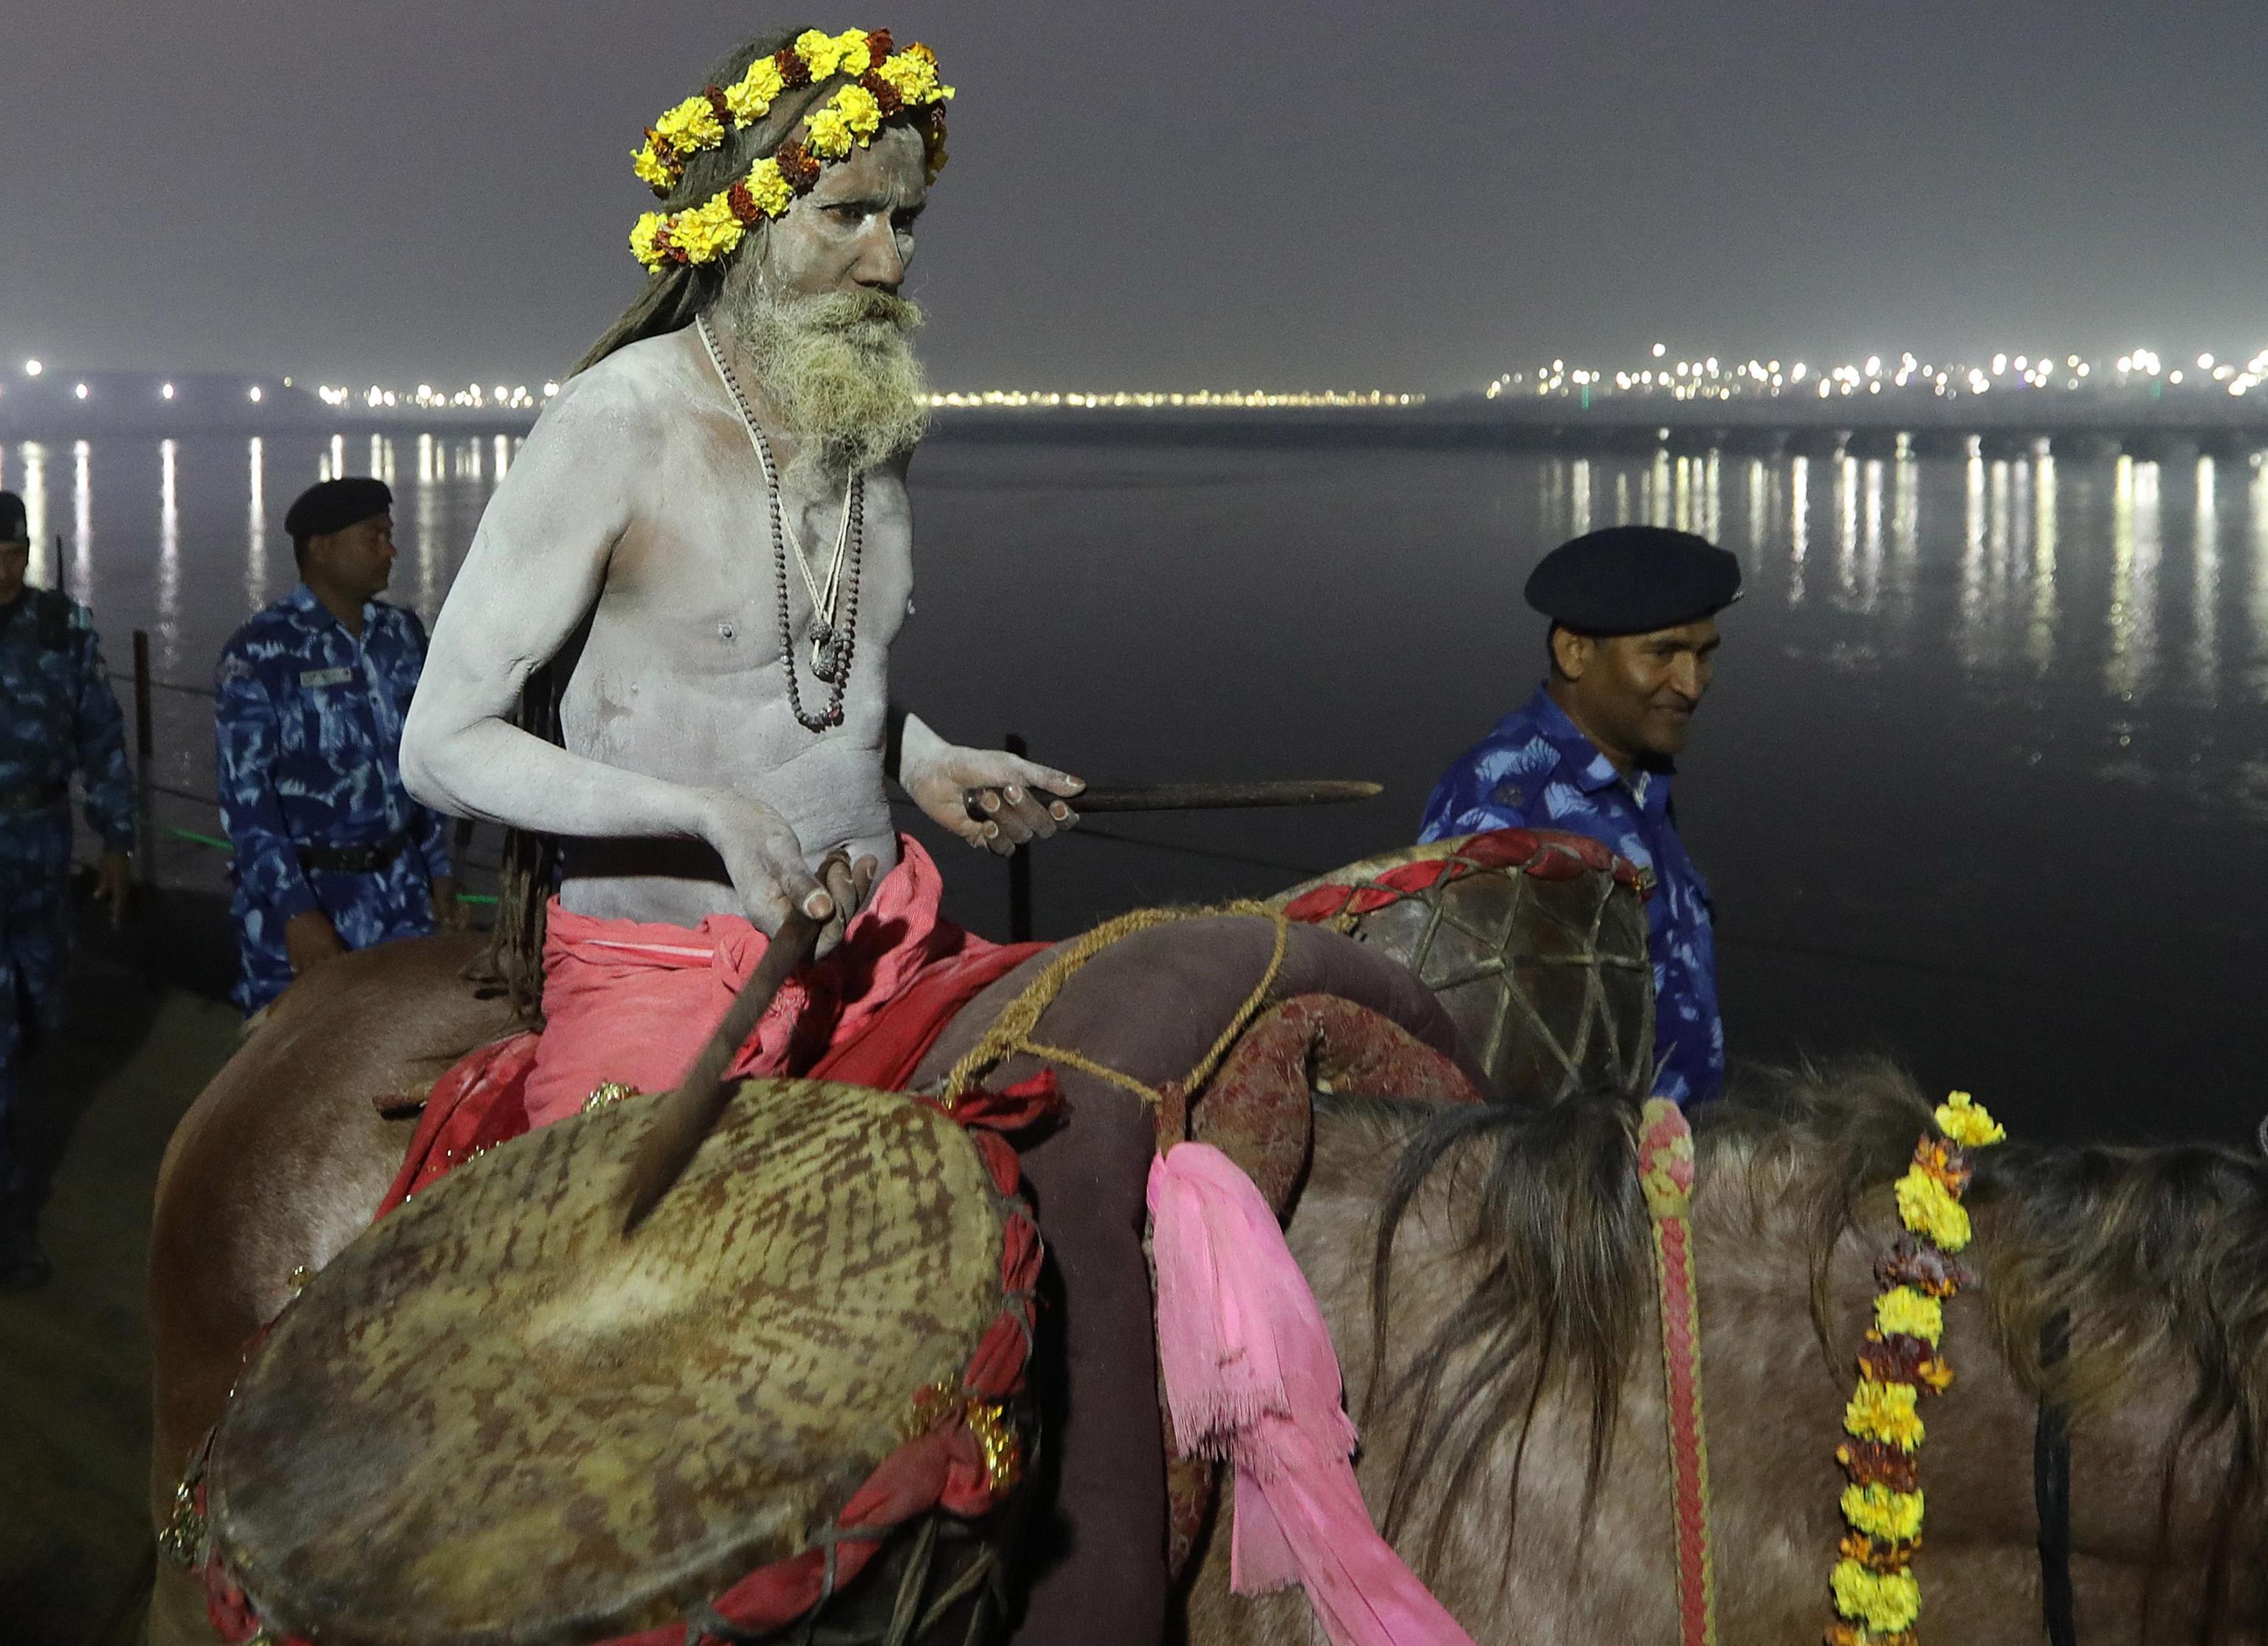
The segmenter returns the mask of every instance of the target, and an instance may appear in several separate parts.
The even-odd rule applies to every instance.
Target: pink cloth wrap
[[[563,909],[555,900],[549,912],[543,1006],[546,1021],[526,1080],[525,1097],[531,1125],[539,1128],[578,1111],[599,1084],[619,1081],[648,1093],[673,1089],[766,950],[769,942],[745,917],[710,915],[696,928],[598,918]],[[785,981],[729,1075],[764,1077],[809,1067],[829,1048],[854,1040],[920,971],[941,959],[990,944],[940,919],[941,878],[933,860],[917,841],[901,835],[899,864],[879,881],[836,951]]]
[[[1266,1201],[1240,1167],[1211,1145],[1184,1142],[1157,1157],[1149,1178],[1161,1376],[1180,1452],[1230,1459],[1235,1469],[1232,1591],[1252,1595],[1299,1582],[1334,1646],[1473,1646],[1469,1636],[1375,1530],[1349,1460],[1358,1436],[1343,1407],[1340,1370],[1323,1316]]]

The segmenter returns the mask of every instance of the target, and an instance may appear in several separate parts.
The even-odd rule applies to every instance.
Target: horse
[[[1382,1530],[1473,1637],[1543,1645],[1679,1639],[1665,1412],[1647,1214],[1635,1174],[1633,1107],[1621,1096],[1461,1110],[1320,1096],[1312,1170],[1286,1235],[1330,1326],[1364,1437],[1357,1474]],[[2043,1401],[2068,1416],[2071,1582],[2078,1639],[2235,1642],[2268,1638],[2268,1164],[2214,1148],[2035,1150],[2015,1142],[1977,1156],[1971,1287],[1948,1304],[1945,1351],[1956,1381],[1926,1404],[1921,1636],[1977,1643],[2043,1639],[2043,1583],[2033,1453]],[[1895,1067],[1867,1062],[1759,1076],[1697,1113],[1696,1241],[1719,1638],[1738,1642],[1815,1642],[1833,1618],[1826,1578],[1838,1544],[1841,1418],[1874,1286],[1870,1267],[1898,1227],[1888,1188],[1931,1125],[1930,1106]],[[1230,1505],[1224,1502],[1189,1585],[1187,1636],[1194,1646],[1289,1646],[1322,1639],[1297,1591],[1247,1598],[1229,1591]]]
[[[169,1144],[158,1177],[148,1280],[153,1368],[152,1523],[162,1547],[174,1520],[185,1464],[221,1415],[248,1351],[297,1289],[367,1227],[402,1161],[421,1097],[460,1055],[521,1025],[508,998],[466,981],[482,971],[480,938],[415,938],[343,956],[296,982],[191,1107]],[[1166,1493],[1141,1238],[1145,1167],[1158,1143],[1155,1116],[1130,1091],[1069,1068],[1060,1074],[1069,1123],[1025,1152],[1025,1172],[1045,1208],[1047,1239],[1067,1290],[1088,1305],[1068,1312],[1064,1356],[1091,1369],[1097,1403],[1131,1418],[1068,1428],[1052,1450],[1065,1495],[1118,1515],[1163,1546]],[[1277,928],[1269,919],[1225,915],[1189,919],[1138,933],[1101,952],[1064,985],[1045,1018],[1049,1040],[1154,1086],[1189,1071],[1267,974],[1278,998],[1329,995],[1376,1012],[1445,1060],[1464,1056],[1457,1025],[1416,974],[1386,952],[1309,926],[1285,927],[1281,964],[1270,967]],[[1049,961],[1043,952],[982,991],[946,1027],[915,1076],[917,1084],[939,1077]],[[210,1642],[199,1585],[170,1561],[160,1561],[151,1606],[152,1646]],[[1095,1596],[1071,1588],[1075,1568],[1059,1561],[1060,1581],[1041,1575],[1026,1603],[1041,1638],[1071,1628]],[[1163,1569],[1152,1589],[1116,1598],[1122,1611],[1165,1606]],[[1039,1069],[1027,1055],[1003,1062],[996,1078],[1012,1085]]]

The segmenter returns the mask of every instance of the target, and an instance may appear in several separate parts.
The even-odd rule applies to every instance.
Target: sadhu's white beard
[[[810,478],[821,474],[838,482],[910,450],[924,435],[931,415],[926,378],[909,341],[924,318],[916,304],[876,290],[814,296],[784,296],[766,290],[757,280],[730,278],[716,305],[742,357],[799,445],[792,468]]]

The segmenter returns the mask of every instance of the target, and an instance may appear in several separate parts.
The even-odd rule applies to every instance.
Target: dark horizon
[[[1728,17],[1646,0],[1578,17],[1459,3],[1413,21],[1350,4],[1116,7],[910,1],[856,21],[932,42],[957,87],[951,151],[909,288],[934,317],[925,346],[936,381],[948,387],[1465,389],[1557,352],[1631,359],[1654,340],[1688,354],[2066,351],[2250,352],[2268,339],[2255,272],[2268,256],[2268,224],[2247,206],[2268,181],[2268,146],[2250,80],[2268,51],[2268,11],[2224,0],[2144,16],[2088,0],[2020,0],[1989,15],[1942,0],[1867,15],[1761,0]],[[627,164],[637,132],[764,13],[706,0],[633,12],[591,0],[505,0],[475,10],[425,0],[350,0],[318,10],[242,0],[226,10],[44,8],[14,22],[0,87],[17,163],[0,187],[0,364],[37,356],[67,370],[234,371],[348,382],[537,381],[562,371],[638,287],[622,239],[645,197]]]

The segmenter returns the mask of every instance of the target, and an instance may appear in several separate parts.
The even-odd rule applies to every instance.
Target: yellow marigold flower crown
[[[817,182],[823,166],[871,143],[886,123],[914,126],[923,138],[928,177],[932,182],[945,164],[945,106],[955,92],[939,79],[935,55],[918,42],[897,50],[888,32],[852,29],[834,36],[811,29],[771,56],[759,58],[731,87],[710,87],[664,113],[633,154],[634,171],[662,197],[679,185],[692,156],[720,147],[733,132],[763,120],[784,92],[840,75],[851,80],[805,118],[805,138],[782,143],[774,154],[757,159],[746,176],[700,204],[670,214],[644,213],[630,235],[632,253],[647,270],[714,262],[735,251],[748,228],[780,217]]]

